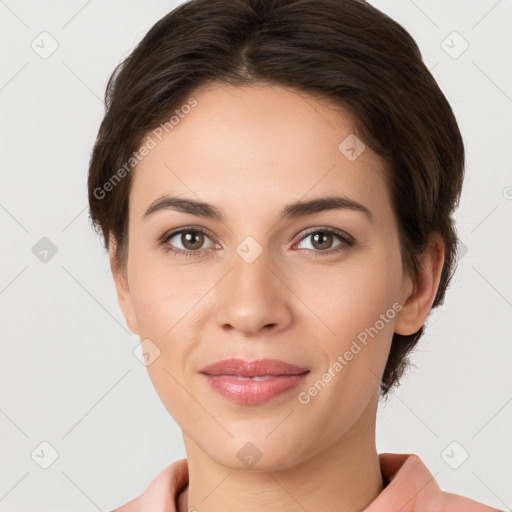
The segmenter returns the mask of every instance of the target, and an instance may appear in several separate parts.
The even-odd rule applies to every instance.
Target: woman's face
[[[148,371],[159,396],[184,433],[184,437],[222,465],[244,468],[240,452],[262,453],[257,469],[290,467],[343,439],[374,435],[372,428],[380,378],[384,369],[400,309],[411,292],[413,283],[403,275],[395,220],[379,156],[353,140],[354,126],[345,113],[304,93],[275,86],[239,87],[220,85],[193,95],[198,104],[182,110],[174,129],[150,134],[155,143],[134,171],[129,208],[129,242],[126,278],[116,275],[120,303],[132,331],[140,335],[148,354]],[[268,387],[263,381],[243,384],[229,377],[234,395],[222,395],[209,384],[215,380],[201,372],[205,366],[231,357],[245,360],[278,359],[308,370],[295,386],[265,399],[258,392],[243,401],[236,393],[241,386]],[[157,208],[145,216],[147,209],[166,196],[206,203],[219,215],[203,215],[205,207],[186,212],[177,207]],[[304,203],[328,197],[340,197],[359,204],[361,208],[289,208],[292,203]],[[279,382],[292,382],[292,377],[280,377]]]

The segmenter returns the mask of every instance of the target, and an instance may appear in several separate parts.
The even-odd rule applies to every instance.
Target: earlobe
[[[417,277],[412,284],[412,290],[406,298],[402,309],[397,316],[394,329],[395,333],[402,335],[411,335],[418,331],[424,323],[430,311],[438,289],[445,256],[445,249],[444,242],[439,233],[435,232],[429,236],[429,243],[421,261],[419,273]],[[408,281],[409,289],[411,288],[411,280]]]
[[[139,335],[134,308],[128,283],[128,279],[123,269],[120,267],[117,255],[117,243],[115,237],[110,232],[108,248],[111,271],[114,279],[118,302],[126,321],[128,327],[131,332],[137,335]]]

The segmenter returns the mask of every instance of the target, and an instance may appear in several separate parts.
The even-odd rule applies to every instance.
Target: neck
[[[296,512],[300,510],[314,510],[318,512],[361,512],[380,494],[384,487],[375,444],[375,427],[376,405],[372,400],[361,416],[343,435],[314,455],[288,468],[274,471],[245,471],[221,465],[211,458],[195,443],[184,434],[189,471],[189,486],[180,494],[178,502],[179,512],[199,510],[203,512],[224,512],[229,509],[241,512],[254,512],[264,510],[270,512]],[[308,436],[313,439],[320,439],[321,434]]]

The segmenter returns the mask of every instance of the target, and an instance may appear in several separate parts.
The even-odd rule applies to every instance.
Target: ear
[[[417,278],[413,283],[411,279],[407,279],[408,289],[405,293],[405,303],[402,299],[403,308],[396,316],[394,331],[398,334],[403,335],[411,335],[418,331],[424,323],[430,311],[438,289],[445,256],[445,247],[443,239],[439,233],[435,232],[430,234],[428,245],[422,257],[421,261],[420,270]]]
[[[117,255],[117,243],[115,238],[112,233],[110,233],[108,247],[110,266],[113,276],[116,288],[118,302],[125,318],[128,327],[131,332],[137,335],[139,335],[135,312],[128,284],[128,280],[123,269],[121,269],[119,263]]]

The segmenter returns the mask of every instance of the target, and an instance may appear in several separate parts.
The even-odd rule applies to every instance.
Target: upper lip
[[[201,372],[210,375],[228,375],[244,377],[250,377],[274,375],[276,376],[285,375],[297,375],[310,371],[307,369],[281,360],[269,359],[263,359],[251,361],[233,358],[230,358],[213,363],[201,369]]]

